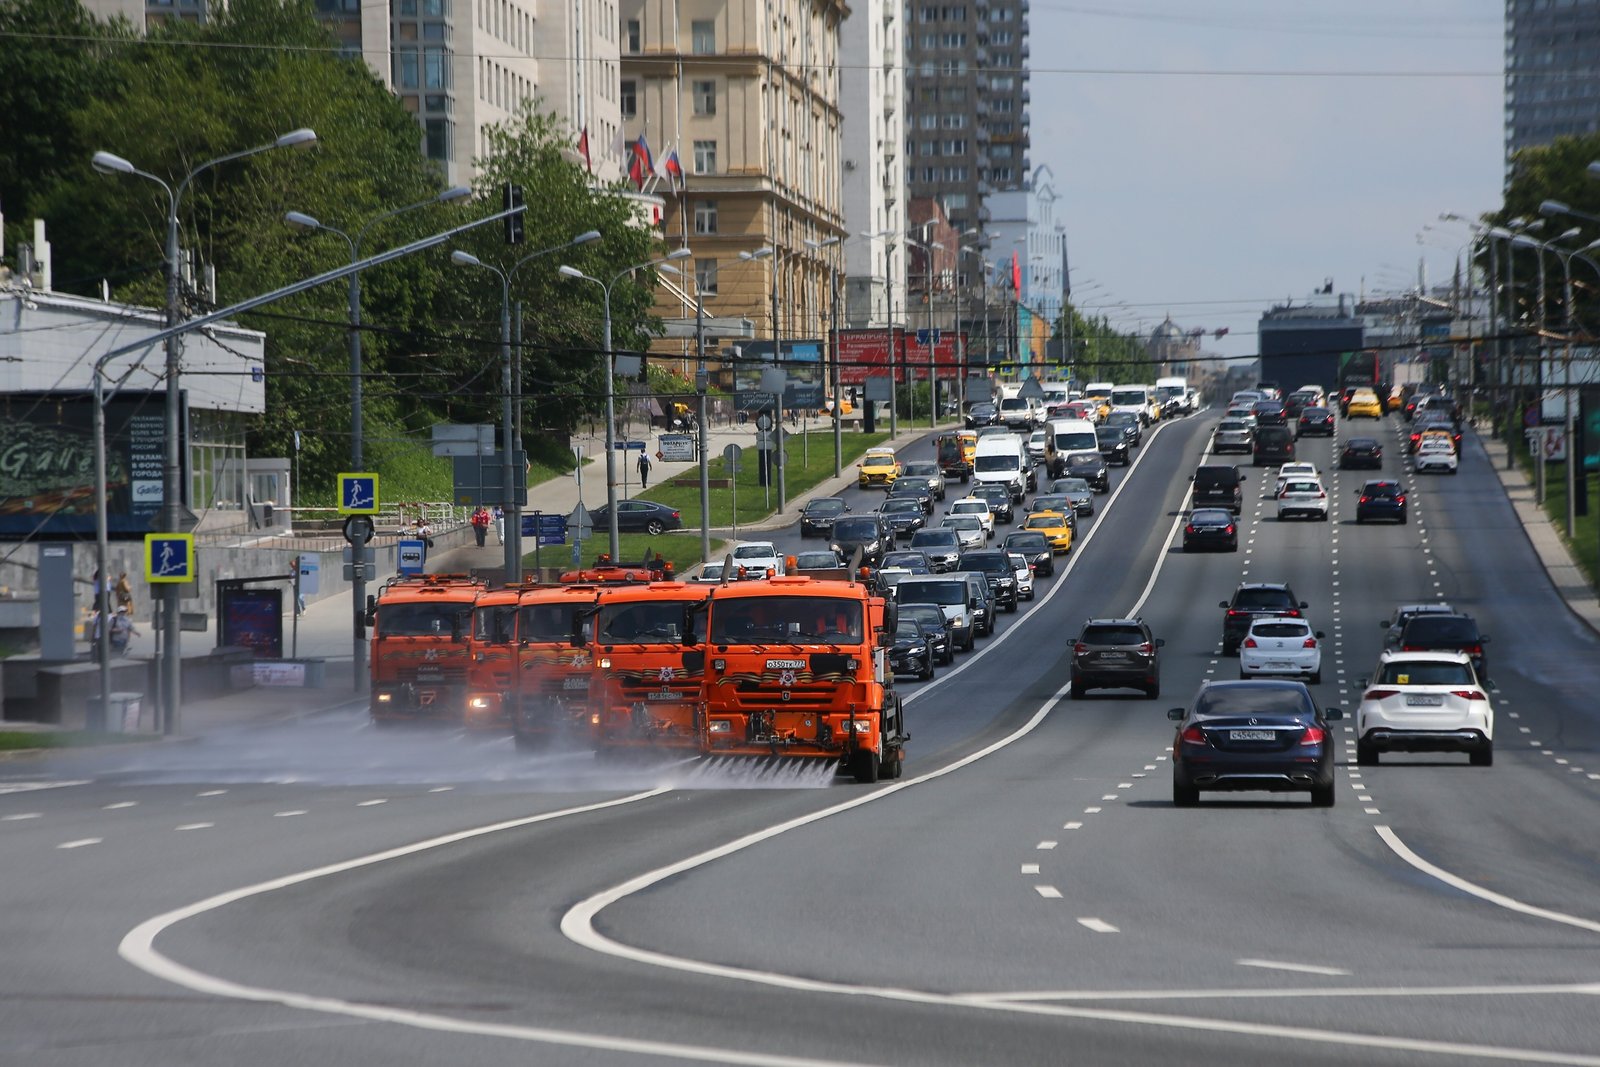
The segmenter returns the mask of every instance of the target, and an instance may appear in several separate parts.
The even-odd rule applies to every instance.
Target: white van
[[[1094,424],[1086,420],[1055,420],[1047,425],[1046,467],[1052,477],[1061,477],[1068,464],[1068,457],[1075,453],[1090,453],[1099,456],[1099,447]]]
[[[1142,425],[1148,425],[1156,419],[1158,408],[1154,400],[1153,387],[1146,385],[1118,385],[1112,391],[1110,400],[1112,412],[1131,412],[1137,414]]]
[[[1029,460],[1026,440],[1012,434],[998,434],[979,438],[975,455],[973,479],[979,484],[1000,484],[1006,487],[1014,503],[1020,503],[1026,491],[1033,487],[1033,467]]]
[[[1158,377],[1155,388],[1157,397],[1161,404],[1164,418],[1171,414],[1189,414],[1194,411],[1191,405],[1192,394],[1188,387],[1186,378],[1181,376]]]

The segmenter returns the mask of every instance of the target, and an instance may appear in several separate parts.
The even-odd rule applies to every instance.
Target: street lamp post
[[[612,276],[608,281],[603,281],[569,265],[561,265],[557,272],[564,277],[588,281],[600,287],[603,294],[603,342],[605,361],[607,515],[610,557],[615,562],[619,560],[620,552],[617,505],[615,457],[615,406],[614,355],[612,342],[611,289],[617,282],[637,271],[671,261],[689,258],[694,253],[687,247],[679,247],[661,257],[628,267]]]
[[[349,362],[351,382],[351,470],[358,473],[364,469],[363,368],[361,326],[360,275],[359,271],[350,273],[347,284],[347,313],[349,325]],[[312,216],[296,211],[287,212],[283,220],[294,228],[306,231],[322,230],[340,236],[348,246],[351,263],[359,262],[362,242],[375,225],[397,216],[435,204],[460,202],[470,197],[471,189],[465,186],[453,186],[432,197],[379,215],[370,220],[353,236],[338,228],[324,224]],[[353,542],[350,547],[352,564],[352,685],[355,692],[364,692],[368,683],[365,607],[365,563],[366,545]]]
[[[185,191],[196,176],[216,166],[279,148],[310,146],[317,141],[313,130],[302,127],[279,137],[272,142],[207,160],[194,168],[174,186],[157,175],[137,168],[129,161],[108,151],[95,151],[91,161],[97,172],[135,175],[160,185],[167,194],[168,206],[165,255],[166,283],[165,327],[175,327],[180,316],[178,214]],[[163,466],[163,503],[158,522],[161,532],[180,532],[180,527],[193,528],[194,516],[184,507],[179,439],[181,409],[179,384],[180,366],[180,343],[177,335],[169,335],[165,344],[165,436]],[[162,612],[160,633],[162,656],[159,676],[162,728],[166,734],[177,730],[181,695],[181,647],[180,586],[175,582],[164,587],[160,594]],[[108,639],[108,577],[102,564],[100,603],[102,637]],[[101,714],[107,710],[107,702],[101,703]]]
[[[515,490],[515,453],[523,447],[514,415],[514,408],[520,405],[520,395],[514,392],[510,315],[510,285],[518,269],[530,260],[572,247],[597,241],[602,236],[598,230],[589,230],[567,242],[527,254],[505,271],[460,249],[451,253],[451,260],[455,265],[485,268],[500,278],[502,289],[501,324],[502,393],[502,505],[506,518],[503,542],[505,580],[507,584],[518,584],[522,581],[521,510]]]

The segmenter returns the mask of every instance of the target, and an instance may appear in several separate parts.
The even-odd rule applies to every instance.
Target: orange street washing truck
[[[647,584],[616,584],[600,589],[590,634],[574,639],[587,644],[593,663],[589,705],[596,749],[599,754],[613,754],[628,750],[697,753],[701,747],[706,651],[703,642],[703,608],[710,591],[709,586],[676,582],[655,582]]]
[[[370,711],[375,722],[416,721],[469,722],[468,696],[471,653],[468,638],[471,629],[474,605],[487,586],[483,580],[461,574],[392,577],[369,602],[368,620],[372,627]]]
[[[946,478],[958,477],[963,484],[971,480],[977,445],[977,434],[973,431],[956,431],[939,436],[935,443],[939,465]]]
[[[904,745],[909,739],[887,661],[887,640],[895,631],[894,606],[861,582],[820,580],[804,576],[779,576],[763,581],[712,586],[707,631],[705,751],[712,755],[836,760],[861,783],[901,776]]]
[[[516,671],[508,701],[510,721],[517,748],[536,751],[554,746],[592,748],[593,736],[589,698],[593,660],[589,648],[574,645],[574,633],[582,638],[591,627],[600,588],[594,584],[528,585],[518,592],[514,642]]]

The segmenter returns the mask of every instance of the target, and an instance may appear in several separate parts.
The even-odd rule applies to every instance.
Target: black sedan
[[[933,569],[928,557],[924,552],[916,550],[897,550],[885,553],[882,563],[883,569],[894,568],[907,570],[914,575],[924,575],[933,573]]]
[[[917,619],[902,615],[898,621],[889,655],[892,670],[897,674],[913,674],[922,679],[931,679],[935,672],[935,651],[932,637]]]
[[[653,536],[665,531],[681,529],[683,525],[681,514],[668,506],[647,500],[628,499],[617,502],[618,532],[645,532]],[[590,518],[596,530],[608,528],[609,507],[603,505],[589,512]]]
[[[1344,718],[1341,708],[1320,709],[1305,684],[1297,681],[1245,680],[1202,683],[1191,707],[1170,709],[1167,717],[1178,723],[1173,751],[1173,803],[1179,807],[1194,806],[1202,790],[1239,790],[1310,793],[1313,806],[1332,807],[1335,800],[1333,739],[1327,722]]]
[[[1083,479],[1097,493],[1109,493],[1109,470],[1105,460],[1099,453],[1074,453],[1069,455],[1063,476]]]
[[[1358,525],[1371,521],[1393,520],[1403,524],[1407,523],[1407,498],[1404,488],[1399,482],[1388,480],[1368,480],[1358,491],[1356,518]]]
[[[890,488],[888,494],[891,499],[912,499],[918,501],[922,508],[924,515],[932,515],[934,508],[934,494],[929,488],[925,480],[914,480],[898,479]]]
[[[1021,554],[1033,568],[1036,576],[1052,576],[1054,571],[1054,558],[1053,547],[1045,535],[1036,532],[1023,531],[1008,534],[1002,545],[1003,550]]]
[[[984,574],[998,607],[1008,612],[1018,611],[1019,595],[1015,570],[1012,565],[1007,551],[1003,549],[983,549],[963,553],[957,569]]]
[[[927,517],[916,499],[903,496],[892,496],[881,504],[878,510],[895,538],[908,538],[926,525]]]
[[[1014,520],[1014,509],[1010,494],[1005,486],[995,483],[980,483],[972,488],[969,496],[983,500],[987,503],[997,524],[1008,524]]]
[[[1112,426],[1099,426],[1095,431],[1101,456],[1109,464],[1127,466],[1130,462],[1128,437],[1120,427]]]
[[[817,536],[827,537],[831,534],[835,521],[850,510],[849,505],[840,497],[821,497],[809,501],[802,510],[800,518],[800,534],[802,538]]]
[[[905,604],[898,607],[899,620],[913,619],[919,623],[932,643],[936,659],[941,664],[948,665],[954,661],[955,645],[951,635],[949,623],[940,607],[933,604]]]
[[[1236,552],[1238,548],[1237,522],[1229,509],[1204,508],[1193,511],[1184,527],[1183,538],[1183,551],[1215,550]]]
[[[1334,437],[1336,423],[1333,413],[1330,409],[1322,407],[1308,407],[1302,410],[1297,422],[1297,435],[1302,437],[1313,436]]]
[[[1142,425],[1137,414],[1129,411],[1111,412],[1104,421],[1103,426],[1120,428],[1128,440],[1130,447],[1139,447],[1142,443]]]
[[[998,413],[996,407],[991,403],[977,403],[972,406],[965,416],[965,425],[967,429],[975,429],[995,424]]]
[[[847,516],[836,521],[832,534],[831,542],[833,549],[849,561],[858,548],[862,553],[862,565],[875,566],[880,564],[884,554],[892,547],[893,536],[879,514]]]
[[[1383,469],[1383,450],[1381,444],[1373,437],[1355,437],[1349,439],[1340,453],[1339,462],[1340,469]]]

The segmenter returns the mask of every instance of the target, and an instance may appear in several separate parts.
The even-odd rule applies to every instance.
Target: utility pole
[[[708,562],[710,558],[710,532],[709,462],[707,438],[707,406],[708,374],[705,355],[705,330],[703,301],[697,285],[696,298],[696,344],[697,366],[695,382],[697,394],[697,447],[699,462],[699,482],[701,517],[700,539],[702,562]]]

